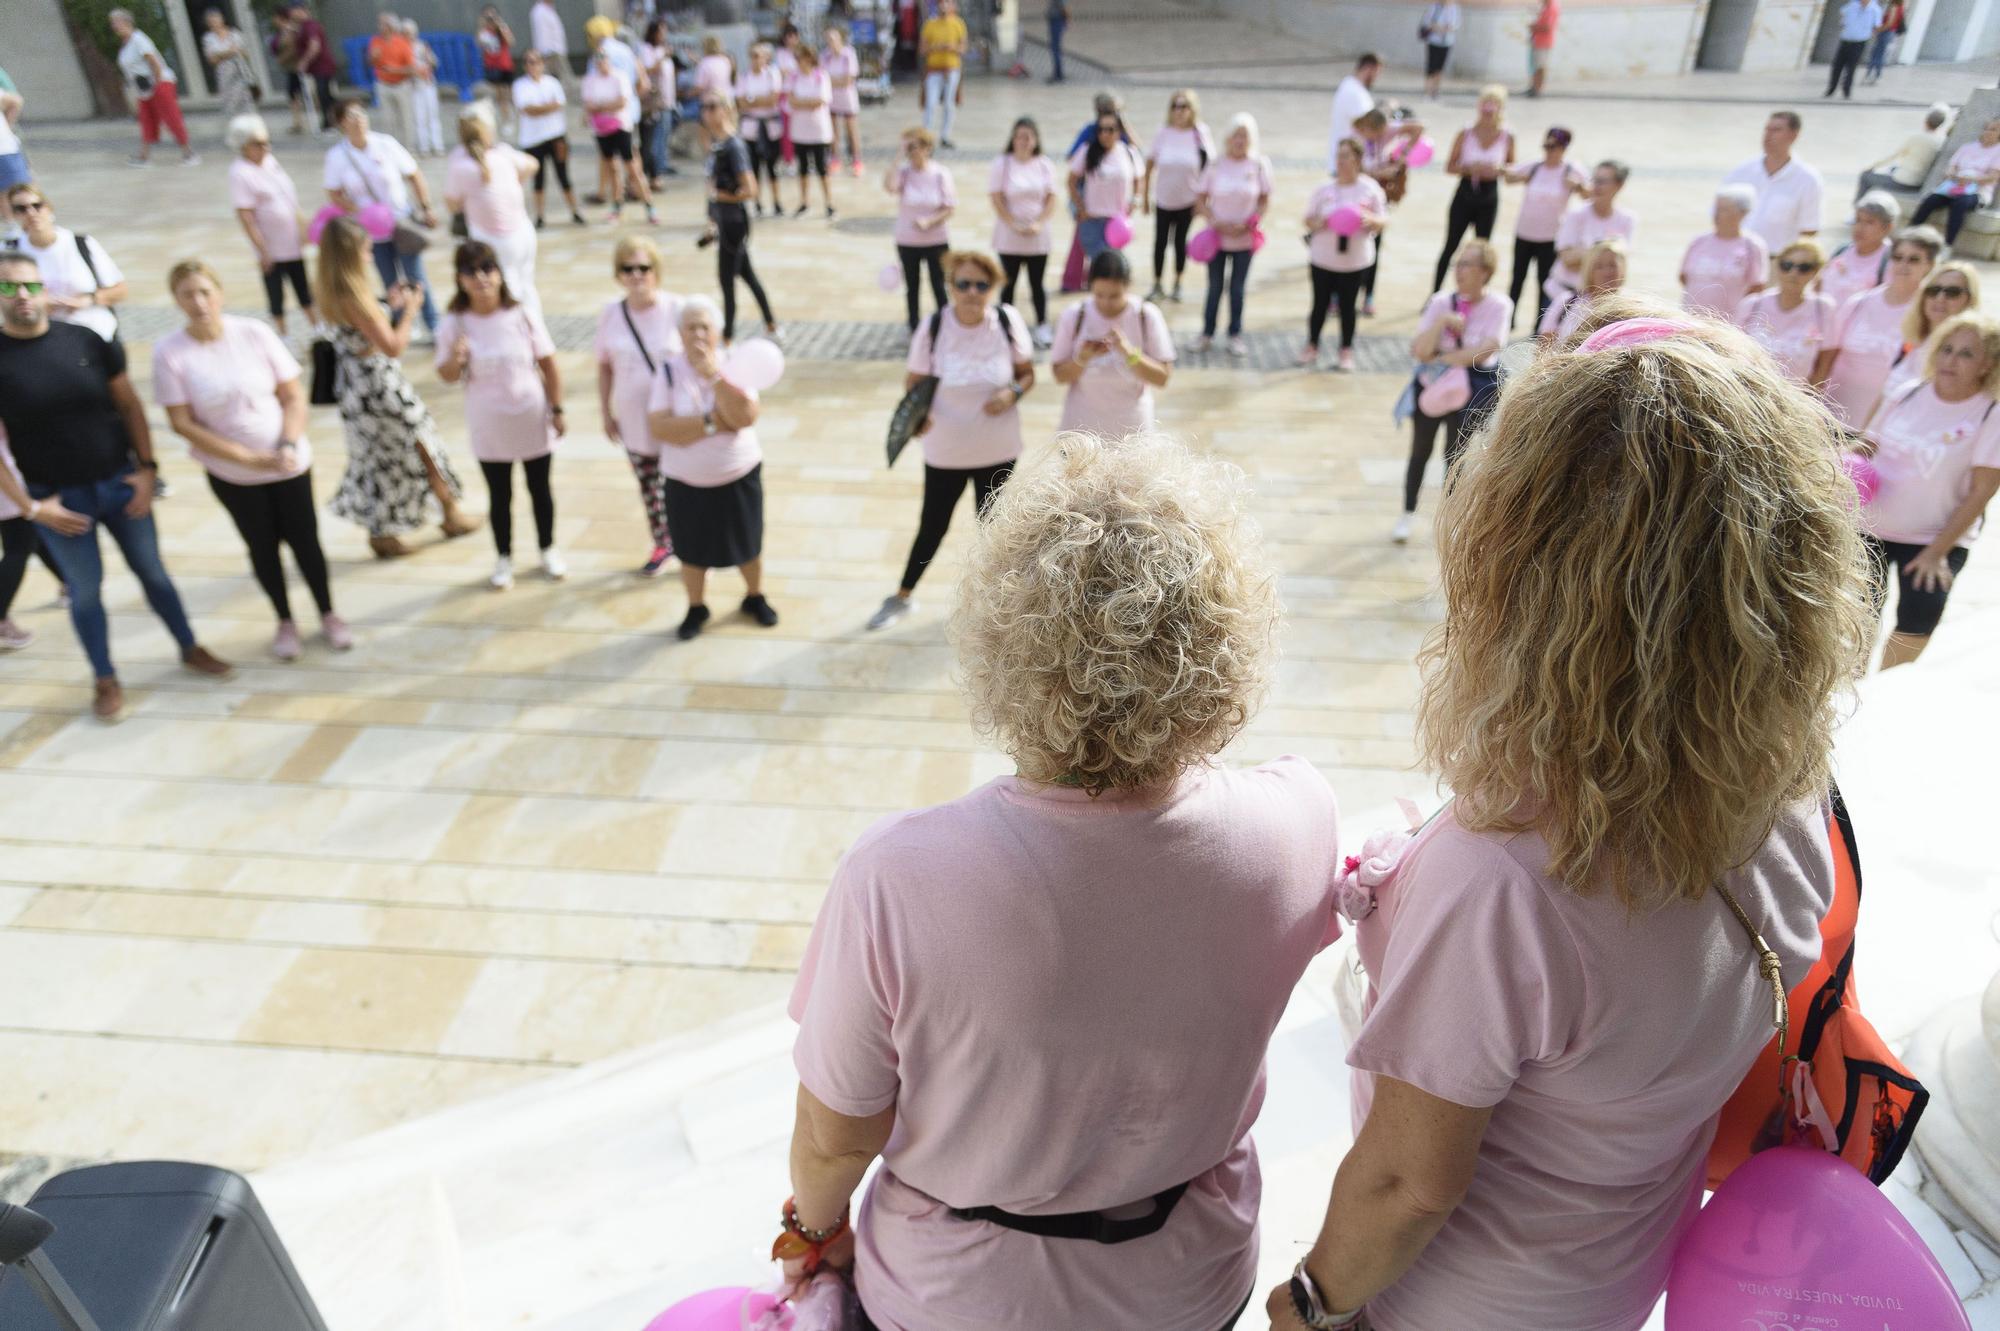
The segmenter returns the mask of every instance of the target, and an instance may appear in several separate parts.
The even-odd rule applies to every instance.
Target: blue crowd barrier
[[[457,87],[461,103],[472,100],[475,87],[484,79],[483,66],[476,40],[469,32],[421,32],[422,39],[430,45],[437,58],[437,80],[441,87],[448,85]],[[348,71],[347,84],[374,96],[376,81],[368,61],[368,46],[373,34],[348,38],[342,44]]]

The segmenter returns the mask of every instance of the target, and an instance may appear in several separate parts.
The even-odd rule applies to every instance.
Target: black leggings
[[[715,206],[713,212],[718,234],[717,252],[719,281],[723,300],[725,340],[733,339],[736,313],[736,284],[739,277],[747,284],[766,324],[775,325],[776,321],[765,292],[754,270],[747,250],[751,222],[743,204],[724,204]]]
[[[1387,232],[1379,232],[1376,236],[1375,261],[1363,272],[1362,293],[1365,301],[1372,302],[1381,260],[1383,244]]]
[[[1153,253],[1153,270],[1155,285],[1160,285],[1163,276],[1165,258],[1170,239],[1173,248],[1176,285],[1180,281],[1187,263],[1187,243],[1194,212],[1193,206],[1179,209],[1156,208]]]
[[[936,307],[940,312],[946,307],[946,291],[942,260],[948,249],[947,245],[907,246],[898,244],[897,250],[904,273],[908,324],[913,333],[920,322],[919,268],[923,267],[928,269],[930,283]]]
[[[756,182],[760,175],[769,179],[775,198],[778,182],[778,171],[782,155],[782,130],[780,121],[749,118],[743,122],[743,136],[750,156],[752,181]]]
[[[974,487],[977,516],[983,518],[993,498],[1011,475],[1015,462],[1011,460],[991,466],[967,469],[944,469],[925,464],[925,483],[919,529],[914,540],[901,584],[903,591],[913,591],[927,566],[935,556],[947,531],[962,492],[968,483]]]
[[[1425,471],[1432,454],[1439,425],[1445,426],[1445,484],[1449,487],[1452,468],[1472,432],[1476,430],[1499,387],[1495,371],[1474,369],[1470,373],[1471,393],[1466,406],[1444,418],[1427,416],[1419,407],[1412,417],[1412,447],[1405,480],[1404,511],[1411,514],[1416,511]]]
[[[1929,637],[1941,621],[1949,595],[1949,588],[1917,589],[1908,574],[1907,566],[1925,547],[1917,544],[1886,542],[1871,536],[1863,536],[1875,570],[1870,595],[1878,617],[1885,607],[1891,565],[1895,570],[1898,586],[1895,633],[1908,637]],[[1946,562],[1955,579],[1969,559],[1969,546],[1956,546],[1948,553]]]
[[[1330,302],[1337,298],[1341,349],[1351,348],[1354,342],[1361,290],[1372,269],[1339,272],[1312,266],[1310,270],[1312,283],[1312,304],[1308,321],[1308,345],[1318,347]]]
[[[247,548],[253,573],[280,620],[293,619],[280,551],[281,544],[288,547],[322,617],[333,610],[327,563],[319,542],[310,469],[296,477],[266,484],[240,485],[209,476],[210,487],[233,521]]]
[[[312,309],[313,299],[311,286],[303,259],[273,261],[273,267],[262,275],[269,313],[274,318],[281,318],[284,313],[284,284],[288,279],[302,311],[309,313]]]
[[[567,142],[561,138],[554,138],[534,145],[526,150],[537,160],[533,186],[534,191],[538,197],[538,214],[539,210],[539,196],[544,194],[547,171],[552,164],[560,188],[567,197],[572,191],[567,159]]]
[[[0,620],[8,619],[26,572],[31,556],[38,556],[60,584],[64,583],[62,574],[50,558],[34,523],[24,516],[0,520]]]
[[[511,556],[511,538],[512,462],[481,461],[480,465],[489,493],[489,520],[497,554],[503,557]],[[554,543],[555,508],[551,484],[552,453],[524,461],[522,466],[532,506],[539,548],[547,551]]]
[[[1533,278],[1536,287],[1537,307],[1530,331],[1539,329],[1541,318],[1550,302],[1546,289],[1546,283],[1557,262],[1558,252],[1555,242],[1528,241],[1517,237],[1514,243],[1513,267],[1510,282],[1510,298],[1514,305],[1513,316],[1518,316],[1521,295],[1531,266],[1535,269]]]
[[[1023,255],[1004,254],[1000,256],[1005,276],[1000,298],[1002,303],[1012,305],[1017,279],[1025,267],[1037,325],[1047,324],[1047,297],[1044,278],[1048,260],[1047,254]]]
[[[822,180],[827,179],[829,145],[799,143],[795,141],[794,146],[801,182],[809,175],[816,175]]]
[[[1441,288],[1455,253],[1467,230],[1471,229],[1482,241],[1491,237],[1497,216],[1499,193],[1497,181],[1476,181],[1462,176],[1450,203],[1447,238],[1436,265],[1433,294]]]

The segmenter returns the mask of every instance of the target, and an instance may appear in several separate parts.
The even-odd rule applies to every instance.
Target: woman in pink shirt
[[[1562,215],[1556,238],[1559,263],[1544,284],[1544,293],[1551,300],[1582,285],[1582,261],[1591,248],[1604,239],[1619,238],[1630,244],[1636,235],[1636,216],[1615,202],[1629,176],[1630,168],[1622,162],[1608,159],[1597,164],[1592,173],[1587,204]]]
[[[1572,137],[1570,130],[1552,126],[1544,135],[1542,160],[1511,168],[1504,179],[1523,186],[1515,228],[1514,256],[1509,295],[1518,315],[1521,295],[1533,266],[1538,287],[1548,282],[1557,259],[1557,237],[1561,222],[1573,199],[1588,195],[1589,179],[1582,170],[1565,159]],[[1533,323],[1538,324],[1550,298],[1545,289],[1540,292]]]
[[[1966,219],[1974,209],[1988,206],[1993,202],[1996,185],[2000,185],[2000,116],[1985,122],[1977,142],[1962,145],[1952,154],[1939,188],[1926,196],[1912,219],[1913,225],[1923,225],[1934,212],[1944,209],[1947,213],[1945,237],[1947,245],[1954,245]]]
[[[1832,299],[1808,288],[1823,263],[1823,251],[1815,240],[1805,238],[1794,242],[1778,255],[1775,265],[1777,286],[1747,298],[1739,307],[1734,322],[1767,352],[1788,377],[1802,384],[1809,384],[1819,353],[1831,335],[1837,311]]]
[[[683,352],[669,357],[652,383],[647,412],[651,434],[659,441],[667,521],[690,608],[676,632],[682,642],[698,637],[712,617],[705,598],[708,571],[733,566],[741,571],[747,591],[740,612],[762,628],[776,627],[780,617],[762,593],[763,492],[761,482],[761,447],[754,429],[760,410],[757,393],[727,380],[721,363],[723,312],[707,297],[691,296],[681,302],[680,330]]]
[[[509,145],[495,142],[495,130],[483,103],[475,103],[458,120],[459,145],[451,150],[446,163],[445,197],[449,210],[464,215],[468,238],[485,243],[496,255],[509,292],[532,309],[540,309],[535,273],[538,244],[534,224],[527,210],[526,182],[537,173],[538,159]]]
[[[818,175],[827,219],[835,219],[829,179],[828,157],[835,133],[830,105],[832,93],[830,78],[811,49],[801,43],[793,56],[798,69],[789,79],[790,133],[798,163],[799,183],[799,204],[794,216],[802,216],[809,210],[809,176]]]
[[[1789,990],[1817,963],[1835,880],[1828,832],[1833,730],[1867,638],[1867,565],[1826,416],[1732,329],[1633,301],[1625,307],[1687,330],[1660,338],[1618,321],[1608,347],[1538,357],[1513,384],[1483,447],[1464,462],[1438,518],[1445,621],[1430,642],[1417,730],[1425,764],[1456,797],[1414,837],[1376,842],[1356,936],[1369,983],[1359,1031],[1348,1050],[1357,1137],[1338,1168],[1318,1239],[1265,1305],[1275,1331],[1356,1324],[1389,1331],[1638,1331],[1659,1299],[1677,1246],[1700,1205],[1715,1119],[1774,1033],[1760,943]]]
[[[303,222],[294,183],[271,149],[268,129],[261,117],[251,114],[231,119],[227,139],[238,155],[229,168],[230,203],[255,250],[262,273],[269,313],[280,336],[285,335],[284,286],[288,280],[308,323],[316,326],[312,292],[303,257]]]
[[[1917,298],[1924,278],[1935,264],[1943,239],[1932,227],[1910,227],[1898,233],[1891,247],[1889,280],[1882,286],[1861,293],[1839,308],[1829,340],[1820,353],[1813,372],[1813,385],[1821,389],[1840,420],[1859,428],[1878,399],[1890,369],[1902,348],[1901,326],[1908,309]]]
[[[660,282],[666,264],[657,245],[649,237],[629,235],[618,240],[613,257],[614,274],[624,295],[607,303],[600,312],[594,345],[601,416],[608,439],[624,448],[637,480],[651,536],[650,552],[639,571],[642,576],[657,577],[674,552],[666,518],[660,442],[652,436],[647,419],[652,380],[665,360],[681,352],[678,298],[661,291]]]
[[[1380,184],[1362,172],[1363,147],[1359,140],[1349,137],[1337,143],[1335,179],[1314,192],[1305,214],[1313,294],[1308,319],[1308,337],[1298,359],[1302,365],[1316,365],[1319,358],[1319,342],[1329,305],[1338,298],[1340,331],[1339,370],[1350,373],[1355,367],[1353,348],[1362,283],[1376,261],[1376,237],[1386,223],[1387,201]],[[1330,219],[1343,208],[1359,213],[1359,227],[1349,235],[1334,230]]]
[[[1610,238],[1593,247],[1583,262],[1584,286],[1580,291],[1566,291],[1551,303],[1538,327],[1538,337],[1545,346],[1570,340],[1597,302],[1621,289],[1625,284],[1629,267],[1629,253],[1622,239]]]
[[[1872,456],[1880,485],[1861,510],[1862,522],[1875,563],[1877,608],[1886,600],[1889,567],[1894,566],[1898,584],[1896,626],[1885,647],[1881,663],[1883,670],[1916,660],[1940,621],[1955,580],[1967,562],[1986,509],[2000,487],[2000,414],[1994,410],[2000,390],[2000,322],[1974,312],[1953,317],[1940,329],[1920,380],[1906,385],[1882,402],[1868,423],[1861,452]]]
[[[1886,243],[1900,216],[1900,207],[1896,199],[1885,191],[1873,189],[1857,200],[1850,229],[1850,241],[1834,253],[1821,272],[1816,289],[1833,300],[1836,308],[1861,291],[1881,285],[1888,276],[1889,254]]]
[[[354,645],[350,629],[334,611],[326,560],[319,541],[311,475],[311,448],[304,436],[309,408],[299,365],[276,334],[260,322],[224,314],[221,281],[209,264],[197,259],[179,262],[169,271],[168,288],[188,321],[183,329],[158,340],[153,351],[154,392],[174,431],[185,439],[247,547],[254,576],[277,614],[278,627],[269,651],[279,661],[296,661],[303,647],[290,604],[280,548],[287,546],[316,604],[327,646],[342,652]]]
[[[1747,296],[1762,289],[1766,282],[1769,260],[1763,240],[1753,232],[1745,232],[1742,225],[1755,203],[1755,189],[1746,185],[1724,185],[1716,195],[1713,211],[1714,231],[1692,240],[1684,254],[1679,275],[1683,290],[1683,307],[1728,322]]]
[[[1468,229],[1480,240],[1490,240],[1497,219],[1500,181],[1508,175],[1515,160],[1515,145],[1511,131],[1503,124],[1508,92],[1498,83],[1481,89],[1475,123],[1455,135],[1445,171],[1459,179],[1450,204],[1446,240],[1436,264],[1433,293],[1442,289],[1446,275]]]
[[[1043,154],[1038,126],[1032,118],[1022,117],[1013,124],[1008,151],[995,159],[989,171],[988,192],[996,217],[992,243],[1005,272],[1000,302],[1012,306],[1017,280],[1025,268],[1036,322],[1034,339],[1037,346],[1047,347],[1054,337],[1049,324],[1045,274],[1052,243],[1050,221],[1057,207],[1058,179],[1055,164]]]
[[[1105,250],[1088,268],[1088,298],[1072,306],[1059,320],[1050,354],[1051,375],[1067,389],[1058,430],[1087,431],[1112,439],[1150,428],[1154,421],[1154,391],[1167,384],[1176,353],[1163,316],[1151,302],[1136,302],[1130,298],[1131,270],[1121,251]]]
[[[955,184],[949,171],[931,159],[937,142],[931,131],[915,125],[902,132],[902,160],[890,168],[884,176],[884,189],[897,198],[895,241],[904,276],[908,325],[914,333],[920,319],[920,270],[927,270],[936,310],[947,306],[942,261],[949,248],[948,224],[956,206]]]
[[[1032,345],[1024,322],[1011,307],[993,308],[993,294],[1001,282],[1001,265],[982,253],[967,251],[949,255],[946,264],[953,297],[950,309],[935,315],[911,336],[905,391],[927,375],[939,380],[930,414],[919,428],[924,450],[924,493],[919,527],[898,590],[884,601],[866,625],[871,630],[886,627],[914,610],[913,591],[941,544],[963,492],[972,489],[976,516],[983,517],[1012,471],[1023,447],[1019,403],[1035,383]]]
[[[1112,217],[1130,217],[1138,200],[1144,176],[1144,162],[1115,106],[1099,107],[1090,141],[1074,150],[1068,162],[1070,198],[1077,221],[1077,238],[1086,264],[1109,247],[1105,232]]]
[[[1146,155],[1146,170],[1141,190],[1141,209],[1152,208],[1154,219],[1153,286],[1146,299],[1156,303],[1167,298],[1179,302],[1187,259],[1187,243],[1194,216],[1198,179],[1216,154],[1208,127],[1201,121],[1198,95],[1189,88],[1171,93],[1166,124],[1157,134]],[[1164,288],[1165,260],[1170,245],[1174,255],[1174,281],[1171,294]]]
[[[1498,254],[1490,242],[1476,238],[1463,243],[1453,265],[1454,291],[1433,295],[1425,306],[1410,351],[1420,366],[1440,366],[1465,369],[1471,389],[1464,405],[1439,418],[1429,415],[1416,402],[1425,379],[1415,380],[1406,394],[1413,426],[1411,453],[1406,472],[1402,511],[1392,529],[1392,540],[1400,544],[1409,539],[1425,473],[1440,425],[1445,429],[1444,467],[1448,486],[1452,468],[1480,417],[1492,406],[1498,392],[1498,358],[1511,318],[1511,301],[1487,289],[1497,272]]]
[[[1980,309],[1980,283],[1976,267],[1967,260],[1951,260],[1938,264],[1924,281],[1917,300],[1912,303],[1902,326],[1903,345],[1885,380],[1883,397],[1891,396],[1904,385],[1920,378],[1941,327],[1956,315]]]
[[[466,384],[465,414],[469,443],[488,487],[490,523],[497,557],[489,585],[497,591],[512,587],[511,512],[513,464],[520,461],[532,505],[543,571],[551,581],[566,578],[567,564],[555,543],[555,510],[551,479],[554,443],[565,431],[560,380],[553,342],[540,316],[512,294],[492,248],[479,240],[460,243],[454,257],[457,289],[437,335],[437,370],[443,382]]]
[[[1220,236],[1216,254],[1209,260],[1202,332],[1191,348],[1197,352],[1207,352],[1217,330],[1226,280],[1229,308],[1226,349],[1231,357],[1244,358],[1249,351],[1242,337],[1243,313],[1250,264],[1258,244],[1261,218],[1268,209],[1275,178],[1270,159],[1258,150],[1258,125],[1249,113],[1238,113],[1229,123],[1222,154],[1212,159],[1197,180],[1196,214]]]
[[[944,805],[885,817],[860,836],[835,871],[792,993],[800,1087],[785,1230],[797,1246],[852,1268],[867,1318],[881,1331],[989,1328],[1210,1331],[1235,1325],[1255,1284],[1260,1176],[1249,1127],[1262,1105],[1264,1052],[1297,979],[1330,934],[1339,832],[1333,794],[1312,766],[1291,756],[1238,772],[1213,758],[1251,716],[1274,663],[1275,575],[1246,526],[1243,477],[1231,466],[1154,436],[1117,440],[1066,436],[1003,490],[980,528],[953,620],[969,708],[1018,769]],[[876,1155],[882,1165],[849,1220],[851,1198]]]
[[[830,80],[829,108],[835,125],[835,138],[830,142],[837,167],[840,140],[844,137],[852,176],[860,179],[864,173],[858,136],[858,121],[860,106],[858,83],[860,65],[858,53],[850,43],[846,27],[832,23],[823,30],[828,45],[820,63]]]
[[[714,95],[732,106],[735,98],[736,67],[733,58],[724,51],[720,38],[712,33],[702,38],[702,54],[695,67],[694,88],[698,96],[704,94]]]
[[[751,156],[751,180],[757,191],[752,198],[756,215],[764,215],[762,180],[769,179],[773,217],[783,217],[783,207],[778,184],[778,170],[782,156],[784,75],[773,65],[771,44],[759,40],[750,47],[750,66],[737,75],[734,91],[736,109],[740,118],[740,131]]]

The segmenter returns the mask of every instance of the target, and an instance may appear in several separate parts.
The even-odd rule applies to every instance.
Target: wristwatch
[[[1297,1265],[1289,1282],[1289,1289],[1296,1314],[1313,1331],[1341,1331],[1359,1326],[1363,1310],[1358,1308],[1348,1313],[1338,1313],[1327,1308],[1317,1287],[1307,1269],[1303,1258]]]

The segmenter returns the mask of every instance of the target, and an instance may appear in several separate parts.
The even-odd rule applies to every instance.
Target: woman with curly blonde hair
[[[1597,304],[1575,350],[1543,353],[1509,385],[1484,438],[1464,456],[1438,521],[1445,616],[1422,656],[1421,753],[1457,799],[1387,861],[1357,941],[1372,985],[1351,1052],[1358,1136],[1335,1178],[1324,1228],[1293,1283],[1269,1300],[1275,1328],[1299,1331],[1301,1307],[1390,1331],[1448,1327],[1639,1328],[1659,1297],[1676,1242],[1700,1204],[1715,1116],[1772,1035],[1770,993],[1733,901],[1776,953],[1789,989],[1820,955],[1819,923],[1834,894],[1826,811],[1833,724],[1868,642],[1867,566],[1829,414],[1736,330],[1617,297]]]
[[[1160,438],[1065,435],[999,493],[980,529],[952,626],[973,718],[1013,759],[1018,771],[942,806],[889,817],[863,834],[838,869],[809,944],[793,1000],[801,1088],[786,1225],[790,1250],[855,1264],[861,1302],[880,1331],[991,1324],[1002,1308],[1009,1325],[1210,1331],[1234,1325],[1255,1282],[1258,1167],[1247,1131],[1261,1104],[1263,1053],[1293,986],[1328,933],[1338,848],[1333,796],[1320,776],[1296,757],[1237,772],[1211,761],[1251,717],[1270,672],[1276,578],[1242,512],[1244,481],[1235,469]],[[877,1153],[884,1159],[848,1236],[848,1199]]]

